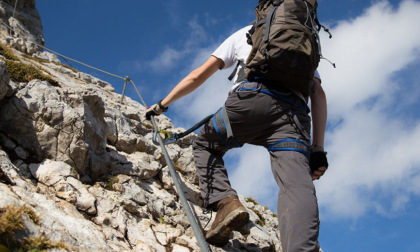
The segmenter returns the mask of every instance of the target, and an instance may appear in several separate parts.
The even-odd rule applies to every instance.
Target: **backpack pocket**
[[[272,66],[274,71],[278,71],[280,70],[295,74],[300,74],[312,71],[312,58],[311,60],[312,51],[311,34],[308,34],[307,29],[298,25],[280,25],[282,28],[272,29],[278,32],[270,36],[270,40],[262,52],[270,66]]]

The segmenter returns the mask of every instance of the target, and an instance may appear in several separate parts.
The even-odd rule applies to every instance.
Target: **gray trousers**
[[[239,85],[236,89],[230,92],[225,104],[227,112],[235,139],[241,145],[246,143],[266,147],[270,153],[272,173],[279,187],[277,210],[283,252],[319,251],[318,237],[319,227],[318,207],[314,184],[312,182],[308,159],[303,153],[297,151],[271,150],[269,147],[279,141],[286,139],[296,139],[309,145],[310,119],[305,103],[291,93],[272,91],[288,100],[279,99],[262,91],[268,90],[260,84],[247,82]],[[237,194],[230,184],[227,170],[224,165],[223,156],[229,149],[219,135],[211,119],[202,129],[193,145],[195,163],[197,168],[201,193],[207,208],[214,209],[216,203],[230,194]]]

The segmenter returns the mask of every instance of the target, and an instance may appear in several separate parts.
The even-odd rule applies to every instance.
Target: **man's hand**
[[[316,180],[320,179],[320,177],[324,175],[324,174],[327,169],[328,168],[322,167],[321,167],[316,170],[312,172],[312,180]]]
[[[158,102],[158,103],[151,106],[146,110],[146,119],[149,120],[151,119],[151,116],[156,116],[162,114],[162,113],[167,111],[169,109],[162,106],[161,101]]]
[[[318,146],[313,146],[311,147],[310,160],[310,166],[312,173],[312,180],[314,180],[318,179],[324,174],[328,167],[328,160],[327,162],[326,152],[324,152],[323,148]]]

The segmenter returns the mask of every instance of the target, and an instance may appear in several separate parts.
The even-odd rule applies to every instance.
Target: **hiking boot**
[[[222,246],[226,244],[229,240],[230,235],[233,230],[238,231],[249,221],[249,214],[244,206],[240,202],[236,195],[228,195],[228,197],[222,200],[217,203],[217,214],[215,220],[212,225],[210,229],[206,233],[206,239],[208,243],[218,246]]]

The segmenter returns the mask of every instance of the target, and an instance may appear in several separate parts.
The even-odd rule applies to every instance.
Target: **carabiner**
[[[157,134],[161,133],[164,134],[162,141],[164,145],[172,143],[174,143],[179,139],[176,136],[176,134],[174,134],[168,131],[158,129],[160,130],[156,131],[155,131],[153,139],[153,143],[158,145],[159,144],[157,140]]]

